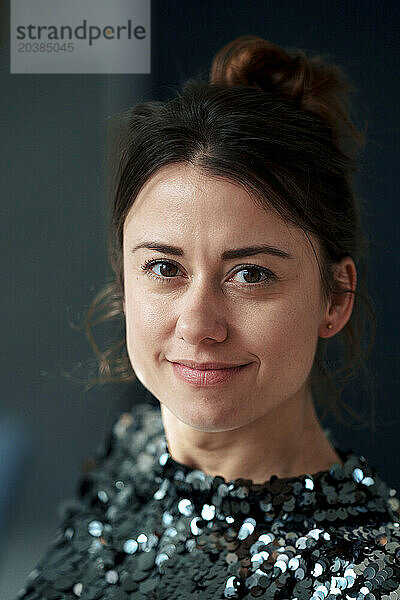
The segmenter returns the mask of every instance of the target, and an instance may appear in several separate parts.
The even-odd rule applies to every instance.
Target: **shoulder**
[[[87,591],[93,583],[93,599],[99,597],[99,580],[105,584],[112,584],[115,573],[109,565],[114,564],[115,547],[109,542],[112,537],[110,529],[115,514],[123,514],[127,506],[133,511],[142,503],[143,497],[151,495],[153,482],[146,477],[151,457],[148,445],[162,443],[162,425],[160,411],[148,404],[136,404],[131,411],[120,414],[115,420],[101,445],[89,460],[89,471],[78,478],[76,496],[68,499],[58,506],[60,520],[59,525],[43,556],[28,576],[25,586],[18,594],[17,600],[42,600],[46,598],[64,598],[63,594],[73,591],[77,598],[81,595],[83,582]]]
[[[120,497],[122,480],[125,485],[133,482],[142,473],[146,473],[152,461],[152,455],[148,451],[152,444],[163,444],[161,413],[159,409],[144,403],[138,403],[133,406],[130,412],[121,413],[113,423],[100,448],[91,458],[91,468],[79,478],[77,494],[79,504],[96,508],[103,509],[114,501],[117,495]],[[71,505],[74,509],[77,502],[73,500]]]
[[[395,490],[391,490],[393,494],[389,503],[389,512],[393,518],[389,520],[377,516],[371,519],[366,515],[365,523],[354,526],[345,525],[329,528],[330,538],[324,552],[325,558],[329,557],[329,575],[326,581],[329,594],[328,598],[341,598],[371,600],[379,599],[386,600],[393,600],[400,597],[400,521],[399,502]]]
[[[371,490],[371,495],[361,507],[364,511],[359,514],[360,524],[352,528],[338,528],[338,536],[351,547],[351,554],[352,562],[348,564],[353,569],[354,585],[352,592],[357,591],[364,600],[375,600],[373,599],[392,600],[396,597],[400,598],[400,504],[398,492],[381,479],[376,467],[372,466],[368,472],[371,477],[367,489]],[[366,471],[365,465],[362,470]],[[363,524],[363,513],[365,521]]]
[[[389,522],[374,528],[367,528],[359,527],[352,533],[358,537],[357,544],[357,558],[352,566],[357,590],[361,594],[365,594],[365,600],[371,600],[378,598],[386,600],[399,597],[400,591],[400,530],[399,523]]]

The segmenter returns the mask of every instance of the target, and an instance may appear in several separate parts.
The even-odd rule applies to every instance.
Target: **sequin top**
[[[139,403],[116,420],[104,445],[96,453],[91,471],[80,478],[79,495],[64,504],[60,525],[46,553],[28,577],[25,587],[18,595],[18,600],[148,600],[168,600],[246,598],[285,600],[381,599],[392,600],[400,598],[400,505],[395,491],[385,484],[364,457],[334,446],[345,465],[333,464],[329,470],[288,478],[273,476],[262,485],[245,479],[228,481],[176,462],[169,453],[159,407]]]

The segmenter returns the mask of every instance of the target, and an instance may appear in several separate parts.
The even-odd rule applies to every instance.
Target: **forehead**
[[[268,242],[277,244],[283,249],[296,248],[304,250],[309,246],[302,230],[287,222],[274,210],[266,204],[265,208],[260,206],[243,186],[226,178],[210,176],[190,165],[174,164],[159,169],[144,185],[131,208],[124,223],[124,234],[138,241],[142,238],[156,237],[164,239],[167,234],[171,241],[199,240],[215,245],[243,244]]]

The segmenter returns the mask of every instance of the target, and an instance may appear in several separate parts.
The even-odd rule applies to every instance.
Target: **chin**
[[[246,414],[241,415],[239,411],[233,407],[231,402],[228,401],[216,403],[208,398],[203,398],[197,397],[190,400],[181,400],[178,405],[175,402],[173,407],[166,406],[180,421],[193,428],[201,431],[210,432],[218,432],[227,431],[239,428],[246,424],[246,415],[248,419],[248,408],[246,405]]]

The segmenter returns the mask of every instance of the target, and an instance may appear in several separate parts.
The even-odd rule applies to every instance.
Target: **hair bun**
[[[308,57],[303,50],[298,49],[286,51],[272,42],[255,35],[245,35],[237,38],[222,47],[213,58],[209,80],[211,84],[231,86],[249,86],[290,98],[301,108],[317,114],[331,126],[334,140],[338,143],[341,137],[351,137],[357,148],[364,143],[364,134],[357,131],[349,117],[350,107],[348,93],[356,89],[339,66],[324,62],[320,56]]]
[[[290,57],[285,51],[275,44],[257,36],[251,35],[245,35],[234,40],[221,48],[215,56],[211,65],[210,83],[232,86],[237,85],[246,85],[269,91],[274,91],[278,90],[294,97],[299,96],[300,86],[296,85],[296,89],[292,89],[291,81],[295,76],[299,61]]]

